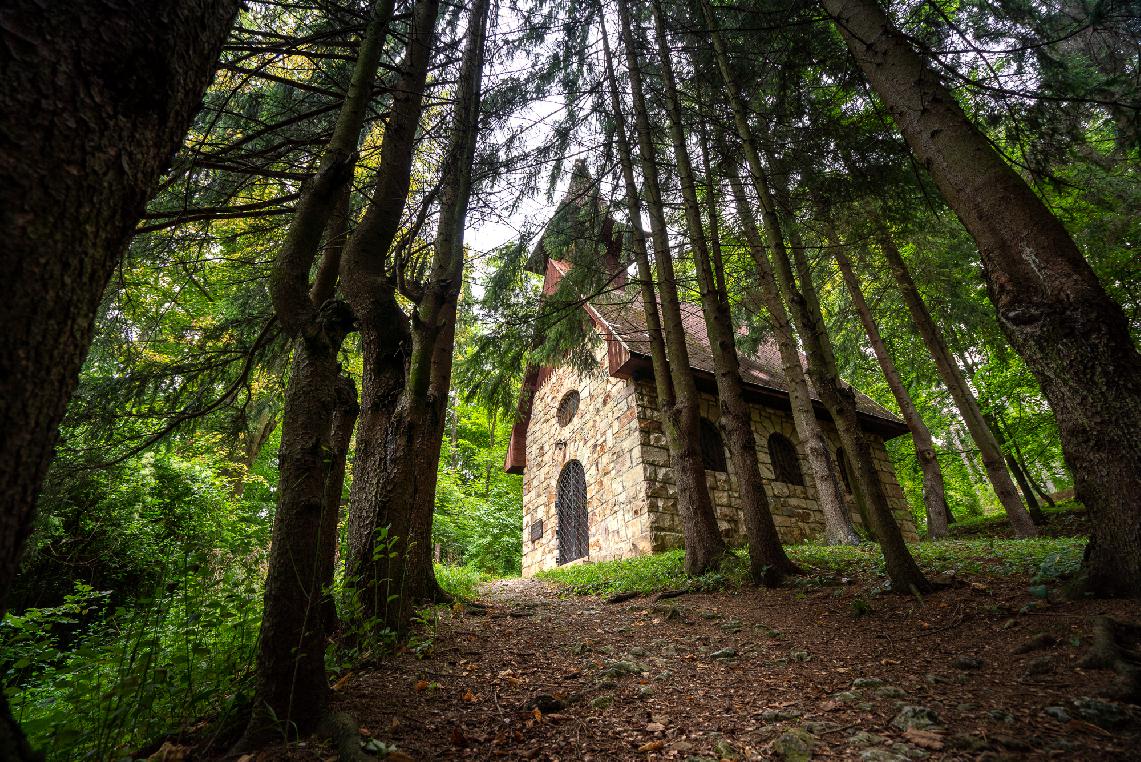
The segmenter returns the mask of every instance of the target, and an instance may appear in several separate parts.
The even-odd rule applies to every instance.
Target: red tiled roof
[[[650,357],[650,345],[644,310],[640,300],[591,301],[589,307],[605,338],[619,343],[631,354],[646,358]],[[742,377],[747,385],[788,395],[788,385],[778,347],[774,339],[770,338],[753,353],[738,352]],[[700,304],[682,303],[681,308],[690,366],[695,370],[710,374],[714,374],[714,363],[704,315]],[[903,421],[890,411],[861,392],[855,391],[858,412],[892,424],[903,425]],[[820,400],[809,380],[809,391],[815,401]],[[802,366],[807,364],[802,355]]]

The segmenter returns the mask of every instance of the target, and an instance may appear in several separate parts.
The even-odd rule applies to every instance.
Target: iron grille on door
[[[558,553],[557,564],[563,564],[588,555],[589,539],[588,514],[586,499],[585,470],[578,460],[571,460],[563,468],[557,482],[556,508],[557,518]]]

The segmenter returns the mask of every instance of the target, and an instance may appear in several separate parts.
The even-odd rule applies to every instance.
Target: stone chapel
[[[505,465],[507,472],[523,474],[523,576],[562,564],[617,559],[683,546],[683,538],[668,451],[657,410],[643,303],[633,289],[617,289],[583,305],[601,342],[595,353],[598,369],[587,373],[570,366],[527,368]],[[823,536],[823,515],[817,506],[814,481],[801,450],[791,414],[786,381],[775,343],[748,354],[741,353],[741,369],[750,399],[760,465],[776,525],[785,544]],[[709,487],[722,532],[731,545],[745,542],[743,518],[733,470],[716,425],[719,412],[709,341],[700,305],[681,305],[692,370],[701,395],[702,432],[701,447]],[[552,293],[571,266],[566,246],[582,245],[583,239],[551,234],[556,220],[598,218],[586,238],[602,264],[624,283],[620,237],[583,165],[578,166],[568,192],[528,261],[528,269],[544,276],[544,293]],[[908,432],[905,424],[889,411],[857,391],[858,412],[881,479],[906,540],[918,540],[913,519],[883,443]],[[847,460],[826,410],[814,399],[817,414],[846,489],[853,524],[863,526],[850,489]]]

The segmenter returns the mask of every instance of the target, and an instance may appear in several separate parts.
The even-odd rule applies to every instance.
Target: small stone
[[[714,746],[714,751],[716,752],[718,759],[726,759],[735,760],[739,758],[739,754],[735,748],[725,739],[719,739]]]
[[[628,675],[640,674],[649,671],[648,667],[635,661],[625,660],[620,660],[609,663],[606,667],[601,670],[600,675],[606,677],[620,677]]]
[[[902,698],[906,695],[906,691],[895,686],[881,686],[875,690],[876,697],[885,698]]]
[[[645,657],[647,653],[646,649],[641,647],[636,647],[629,649],[628,654],[632,657]]]
[[[957,706],[957,710],[964,713],[971,712],[977,709],[979,705],[972,703],[967,702],[965,703],[961,703]]]
[[[944,684],[949,682],[949,680],[946,676],[936,673],[928,673],[925,678],[929,684]]]
[[[922,706],[904,706],[892,721],[891,724],[901,730],[920,729],[941,725],[941,719],[933,710]]]
[[[655,696],[655,690],[651,686],[645,685],[639,688],[638,694],[640,698],[649,698]]]
[[[1014,717],[1008,711],[1001,709],[988,710],[988,715],[992,720],[1009,724],[1014,724]]]
[[[724,631],[734,634],[739,632],[743,629],[743,625],[741,621],[736,619],[728,619],[719,626]]]
[[[590,702],[590,706],[595,709],[608,709],[613,703],[613,697],[609,695],[603,695],[595,698]]]
[[[672,678],[673,672],[669,670],[665,670],[660,673],[656,675],[652,679],[656,682],[665,682]]]
[[[884,681],[878,678],[872,677],[870,678],[858,678],[853,681],[852,686],[854,688],[875,688],[884,685]]]
[[[856,693],[851,691],[842,691],[831,695],[830,698],[835,701],[842,702],[849,702],[858,700],[860,696]]]
[[[887,749],[868,749],[861,752],[859,759],[863,762],[906,762],[908,758],[888,750]]]
[[[857,746],[869,746],[878,745],[884,743],[886,739],[882,736],[865,731],[858,731],[848,738],[848,742]]]
[[[1044,709],[1045,714],[1063,723],[1071,721],[1071,717],[1065,708],[1060,706],[1051,706]]]
[[[961,655],[952,660],[951,665],[957,669],[962,670],[979,670],[983,665],[982,660],[968,655]]]
[[[928,752],[902,742],[896,742],[891,746],[891,750],[905,759],[923,759],[929,756]]]
[[[784,732],[772,742],[772,750],[776,758],[791,762],[807,762],[811,759],[813,747],[816,739],[812,734],[802,729],[793,729]]]
[[[711,654],[711,658],[724,660],[735,659],[738,655],[737,649],[728,647],[714,652]]]
[[[1072,701],[1081,718],[1107,729],[1117,729],[1128,722],[1128,716],[1119,705],[1102,701],[1088,697],[1080,697]]]

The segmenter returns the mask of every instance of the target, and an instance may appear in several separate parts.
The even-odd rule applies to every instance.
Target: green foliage
[[[522,478],[502,471],[511,429],[480,405],[459,403],[449,413],[449,421],[440,459],[434,526],[434,542],[440,544],[442,557],[448,564],[469,566],[482,572],[499,576],[520,574],[521,568],[522,506]]]
[[[477,587],[495,577],[470,566],[454,566],[443,564],[435,564],[435,570],[437,581],[445,592],[458,600],[474,600],[477,596]]]
[[[649,594],[672,589],[706,590],[739,587],[746,583],[747,571],[742,564],[731,564],[722,573],[696,578],[687,577],[684,572],[684,551],[674,550],[647,556],[558,568],[541,572],[537,576],[555,583],[573,594],[606,596],[621,593]],[[990,539],[925,542],[910,546],[923,569],[939,573],[974,574],[1005,576],[1032,575],[1044,568],[1071,570],[1080,562],[1085,543],[1083,538],[1040,538],[1029,540],[1002,540]],[[875,580],[885,579],[882,554],[877,545],[865,543],[859,546],[829,546],[805,544],[786,547],[788,554],[797,564],[833,575],[868,578]],[[798,579],[803,583],[812,583],[812,577]]]
[[[255,467],[243,500],[235,498],[227,460],[208,437],[186,452],[150,451],[110,470],[56,470],[41,501],[39,522],[17,591],[21,604],[0,623],[0,660],[14,713],[34,743],[56,759],[117,758],[205,719],[221,719],[249,698],[250,676],[260,616],[263,566],[268,537],[265,482],[268,454]]]

